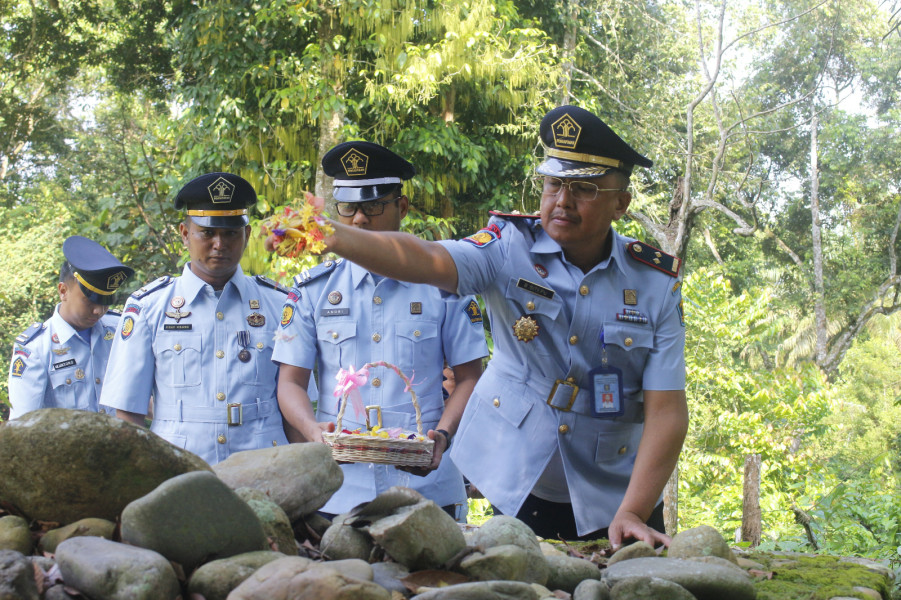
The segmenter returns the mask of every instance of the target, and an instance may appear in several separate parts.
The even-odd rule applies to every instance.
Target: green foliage
[[[687,390],[691,418],[689,435],[680,465],[680,513],[685,517],[681,528],[712,522],[729,533],[740,526],[743,464],[747,455],[760,453],[762,464],[760,496],[764,531],[776,537],[792,527],[790,507],[799,496],[822,491],[823,458],[814,453],[816,438],[826,431],[825,418],[835,402],[825,378],[815,366],[808,364],[799,368],[753,369],[742,358],[742,354],[759,334],[772,307],[765,292],[754,298],[747,294],[734,294],[727,279],[704,269],[689,274],[683,287],[687,329],[686,359],[689,379]]]

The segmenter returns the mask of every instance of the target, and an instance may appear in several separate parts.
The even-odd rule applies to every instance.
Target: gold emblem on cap
[[[345,172],[349,176],[365,176],[367,172],[369,157],[353,147],[340,159]]]
[[[572,149],[576,147],[581,131],[581,127],[568,113],[565,114],[552,124],[552,131],[554,143],[557,148]]]
[[[119,271],[108,278],[107,283],[107,289],[111,291],[115,291],[127,278],[127,274],[123,271]]]
[[[327,298],[329,303],[333,305],[336,305],[340,303],[342,299],[342,294],[337,291],[333,291],[328,294]]]
[[[528,316],[522,316],[513,324],[513,332],[517,339],[524,342],[529,342],[537,336],[539,332],[539,325],[534,319]]]
[[[212,203],[231,203],[235,189],[235,185],[231,183],[222,177],[220,177],[207,187]]]

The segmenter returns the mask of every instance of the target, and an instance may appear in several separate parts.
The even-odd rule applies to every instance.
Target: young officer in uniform
[[[546,157],[536,170],[542,192],[540,217],[495,214],[486,227],[465,240],[428,243],[408,235],[364,232],[336,225],[336,234],[327,240],[330,250],[384,275],[432,284],[451,294],[481,293],[491,316],[495,352],[467,407],[450,455],[466,477],[503,513],[519,517],[543,537],[608,537],[615,547],[625,538],[669,544],[663,530],[661,494],[679,456],[688,423],[685,395],[684,341],[678,259],[615,232],[610,224],[624,215],[632,198],[627,189],[633,165],[650,167],[652,162],[635,151],[595,115],[571,105],[550,110],[539,126]]]
[[[323,513],[340,514],[398,484],[414,488],[460,520],[465,513],[466,497],[461,474],[445,454],[480,373],[482,358],[487,355],[481,312],[475,299],[469,296],[445,302],[435,287],[406,283],[378,276],[355,264],[342,259],[326,262],[295,277],[295,286],[285,306],[273,359],[280,363],[278,400],[285,418],[309,441],[322,442],[322,430],[334,431],[340,399],[323,392],[315,416],[306,391],[314,367],[318,373],[320,390],[332,390],[339,369],[359,368],[368,362],[387,361],[412,380],[421,410],[423,431],[435,442],[434,458],[429,468],[412,470],[415,476],[391,466],[365,463],[343,464],[344,484],[322,509]],[[322,159],[323,172],[333,177],[338,221],[353,228],[375,231],[398,231],[410,204],[403,192],[402,183],[416,173],[410,163],[381,145],[356,140],[335,146]],[[383,426],[416,431],[415,412],[402,378],[386,367],[372,367],[367,384],[360,389],[364,406],[380,406]],[[445,401],[442,392],[442,371],[446,360],[456,376],[456,391]],[[342,428],[352,430],[366,425],[349,407],[343,415]]]
[[[16,338],[9,375],[10,420],[35,409],[57,407],[114,413],[98,403],[114,333],[120,314],[107,308],[114,300],[117,289],[135,272],[124,265],[98,243],[80,236],[71,236],[63,242],[64,261],[61,266],[58,287],[60,299],[51,318],[43,323],[36,323]]]
[[[117,409],[118,417],[142,425],[153,396],[152,431],[176,445],[194,453],[213,465],[234,452],[288,443],[276,397],[277,368],[271,361],[273,337],[288,289],[262,276],[245,276],[239,264],[250,235],[246,207],[256,204],[256,192],[245,179],[230,173],[208,173],[188,182],[175,197],[175,208],[187,208],[187,216],[178,228],[191,259],[179,277],[164,276],[133,293],[126,304],[116,337],[101,402]]]

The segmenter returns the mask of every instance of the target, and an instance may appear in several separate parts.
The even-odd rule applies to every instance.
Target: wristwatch
[[[445,450],[449,449],[451,445],[451,437],[448,431],[443,429],[436,429],[437,432],[443,434],[446,439],[447,444]]]

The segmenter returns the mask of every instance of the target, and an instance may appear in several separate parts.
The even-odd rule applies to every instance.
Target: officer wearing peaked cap
[[[426,242],[403,234],[378,234],[337,226],[335,235],[327,240],[331,251],[391,277],[431,283],[449,294],[481,294],[491,315],[495,351],[465,410],[451,454],[456,465],[498,510],[526,521],[541,537],[588,538],[608,537],[615,547],[628,537],[664,545],[661,494],[678,458],[687,428],[684,347],[678,259],[617,233],[610,225],[625,214],[631,200],[628,186],[633,167],[652,165],[594,114],[574,106],[562,106],[547,112],[539,127],[546,155],[535,171],[541,199],[539,216],[494,214],[485,228],[461,241]]]
[[[143,425],[153,397],[151,430],[176,445],[194,453],[213,465],[235,452],[288,443],[275,396],[277,369],[271,360],[275,329],[288,289],[266,278],[245,276],[239,264],[250,235],[247,213],[257,200],[253,186],[235,174],[218,172],[201,175],[184,185],[174,199],[175,206],[187,212],[178,229],[191,258],[179,277],[164,276],[140,289],[128,299],[115,338],[108,378],[102,397],[103,403],[116,408],[118,417]]]
[[[380,360],[392,364],[414,379],[424,432],[435,441],[434,457],[429,469],[413,470],[414,476],[388,465],[358,463],[342,465],[345,482],[321,510],[328,514],[343,513],[398,484],[414,488],[460,520],[465,515],[466,497],[461,474],[445,453],[476,381],[481,373],[481,362],[487,351],[480,309],[472,295],[445,302],[435,287],[383,278],[356,264],[343,260],[327,262],[298,276],[285,307],[272,360],[280,362],[279,402],[286,419],[310,441],[322,442],[322,430],[333,430],[339,409],[338,398],[324,393],[314,414],[306,388],[315,369],[322,385],[333,386],[338,371]],[[322,157],[323,172],[334,178],[333,193],[340,222],[351,227],[371,231],[397,232],[410,204],[401,185],[416,174],[413,165],[385,147],[364,140],[338,144]],[[412,431],[416,429],[415,411],[402,379],[386,367],[372,367],[368,384],[360,388],[364,406],[379,406],[384,427],[399,427]],[[452,367],[458,383],[446,404],[442,391],[442,372],[445,361]],[[351,430],[366,424],[346,410],[341,427]]]
[[[113,413],[112,409],[100,405],[98,401],[105,376],[114,331],[120,314],[107,308],[115,301],[117,289],[135,273],[96,242],[81,236],[71,236],[63,242],[64,261],[61,266],[58,287],[60,299],[51,318],[43,323],[36,323],[15,339],[9,377],[10,418],[17,418],[34,409],[55,407],[80,409]]]

